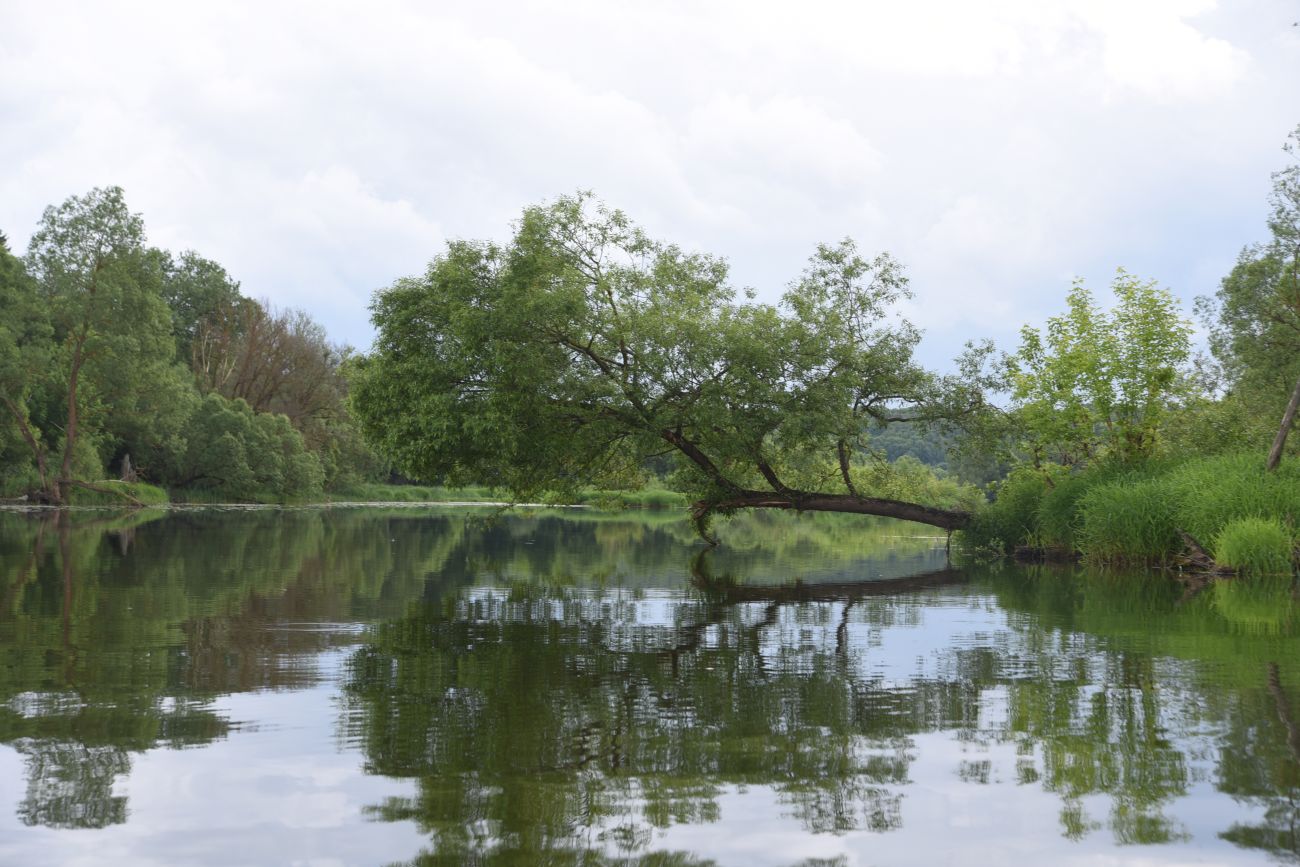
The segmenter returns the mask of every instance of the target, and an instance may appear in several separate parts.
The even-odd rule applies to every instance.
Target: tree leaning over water
[[[412,477],[492,484],[522,498],[632,478],[651,457],[670,455],[676,468],[672,482],[695,498],[694,513],[702,529],[708,516],[751,507],[846,512],[901,518],[949,529],[963,527],[969,515],[961,510],[877,497],[865,486],[867,427],[873,423],[953,423],[985,410],[987,346],[967,347],[957,377],[926,372],[912,358],[920,333],[890,309],[910,294],[901,266],[886,254],[867,260],[849,240],[819,248],[777,306],[756,302],[749,290],[737,297],[723,260],[652,240],[620,213],[578,195],[526,210],[510,243],[453,241],[422,276],[403,279],[377,295],[371,307],[379,334],[374,352],[358,362],[351,403],[370,441]]]

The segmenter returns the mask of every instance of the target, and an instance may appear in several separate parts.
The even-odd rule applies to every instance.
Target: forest
[[[320,325],[303,311],[277,309],[240,293],[240,285],[221,265],[192,251],[173,253],[148,246],[142,218],[128,209],[122,189],[110,186],[47,208],[22,259],[0,238],[0,412],[0,496],[30,495],[30,499],[53,502],[157,501],[168,496],[241,502],[307,500],[383,474],[383,465],[361,440],[346,408],[346,370],[352,350],[331,342]]]
[[[1246,247],[1215,293],[1199,298],[1194,312],[1209,339],[1197,342],[1190,312],[1160,283],[1119,270],[1104,294],[1078,281],[1065,292],[1064,309],[1039,328],[1025,326],[1015,347],[969,342],[946,373],[926,369],[914,358],[921,332],[894,311],[912,292],[903,266],[887,254],[867,255],[851,240],[820,246],[776,305],[730,283],[726,261],[650,238],[630,218],[583,193],[527,208],[507,242],[452,241],[424,272],[376,292],[371,308],[378,335],[369,353],[333,343],[309,314],[251,299],[221,265],[193,251],[175,253],[148,246],[143,221],[114,186],[47,208],[21,257],[0,240],[0,495],[50,503],[198,501],[315,502],[394,478],[478,489],[511,501],[581,502],[596,491],[651,491],[648,501],[687,505],[706,540],[714,519],[750,509],[845,512],[903,518],[957,532],[966,551],[1171,563],[1225,571],[1290,572],[1296,560],[1300,483],[1291,431],[1300,402],[1300,139],[1296,128],[1267,202],[1267,240]]]

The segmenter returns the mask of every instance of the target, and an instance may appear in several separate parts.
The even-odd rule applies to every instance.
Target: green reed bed
[[[1190,534],[1222,563],[1249,575],[1292,570],[1295,562],[1296,520],[1300,515],[1300,468],[1293,462],[1270,474],[1264,471],[1262,457],[1251,453],[1169,462],[1102,466],[1072,474],[1059,473],[1052,478],[1041,472],[1020,470],[1005,481],[995,501],[979,511],[962,541],[969,548],[1009,551],[1020,545],[1067,548],[1099,563],[1167,563],[1185,547],[1180,531]]]
[[[1288,574],[1292,571],[1295,541],[1293,531],[1276,519],[1248,517],[1229,521],[1215,539],[1214,549],[1217,562],[1244,575],[1271,575]]]
[[[1077,549],[1091,560],[1115,563],[1160,562],[1171,556],[1179,547],[1174,505],[1168,480],[1160,476],[1146,478],[1136,474],[1122,477],[1091,487],[1076,502],[1078,520]]]

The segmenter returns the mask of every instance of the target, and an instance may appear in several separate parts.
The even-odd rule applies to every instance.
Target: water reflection
[[[230,697],[337,693],[329,754],[295,760],[336,764],[340,744],[373,779],[405,780],[342,824],[357,836],[368,819],[417,827],[425,842],[417,863],[794,863],[808,854],[922,862],[950,853],[969,822],[1009,853],[1028,846],[1048,858],[1138,844],[1145,858],[1193,845],[1225,862],[1261,852],[1275,860],[1300,861],[1299,646],[1290,584],[1220,584],[1193,596],[1163,576],[1046,569],[948,569],[942,541],[887,522],[759,516],[723,527],[724,548],[702,556],[688,526],[674,518],[588,513],[509,516],[405,510],[185,512],[121,518],[82,512],[47,520],[0,514],[0,741],[20,759],[24,778],[9,785],[23,827],[103,830],[148,820],[133,814],[130,779],[141,757],[223,744],[235,762],[263,719],[231,713]],[[786,844],[754,855],[729,844],[762,816]],[[1013,825],[994,805],[1051,817],[1046,823]],[[0,860],[37,851],[36,839],[0,844]],[[275,744],[296,735],[261,732]]]

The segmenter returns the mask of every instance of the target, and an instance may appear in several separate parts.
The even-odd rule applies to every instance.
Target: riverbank
[[[969,527],[961,533],[961,542],[967,550],[1010,554],[1022,546],[1074,554],[1094,563],[1175,565],[1197,546],[1220,566],[1243,575],[1290,574],[1298,560],[1296,520],[1300,515],[1300,465],[1291,461],[1270,474],[1257,454],[1246,453],[1187,460],[1105,465],[1074,474],[1046,473],[1029,467],[1015,471],[1001,484],[995,501],[977,511]]]
[[[409,504],[474,503],[497,505],[510,502],[508,497],[486,486],[453,487],[367,483],[329,492],[320,499],[295,500],[257,499],[237,502],[250,505],[327,505],[344,503]],[[150,484],[104,480],[93,483],[93,488],[77,487],[71,492],[69,506],[92,506],[233,505],[231,500],[201,489],[177,489],[169,491]],[[562,499],[543,496],[538,499],[538,504],[561,506],[590,506],[605,509],[686,509],[688,500],[680,493],[660,488],[646,488],[632,491],[584,490],[575,497]],[[12,505],[23,501],[15,499],[3,501]]]

